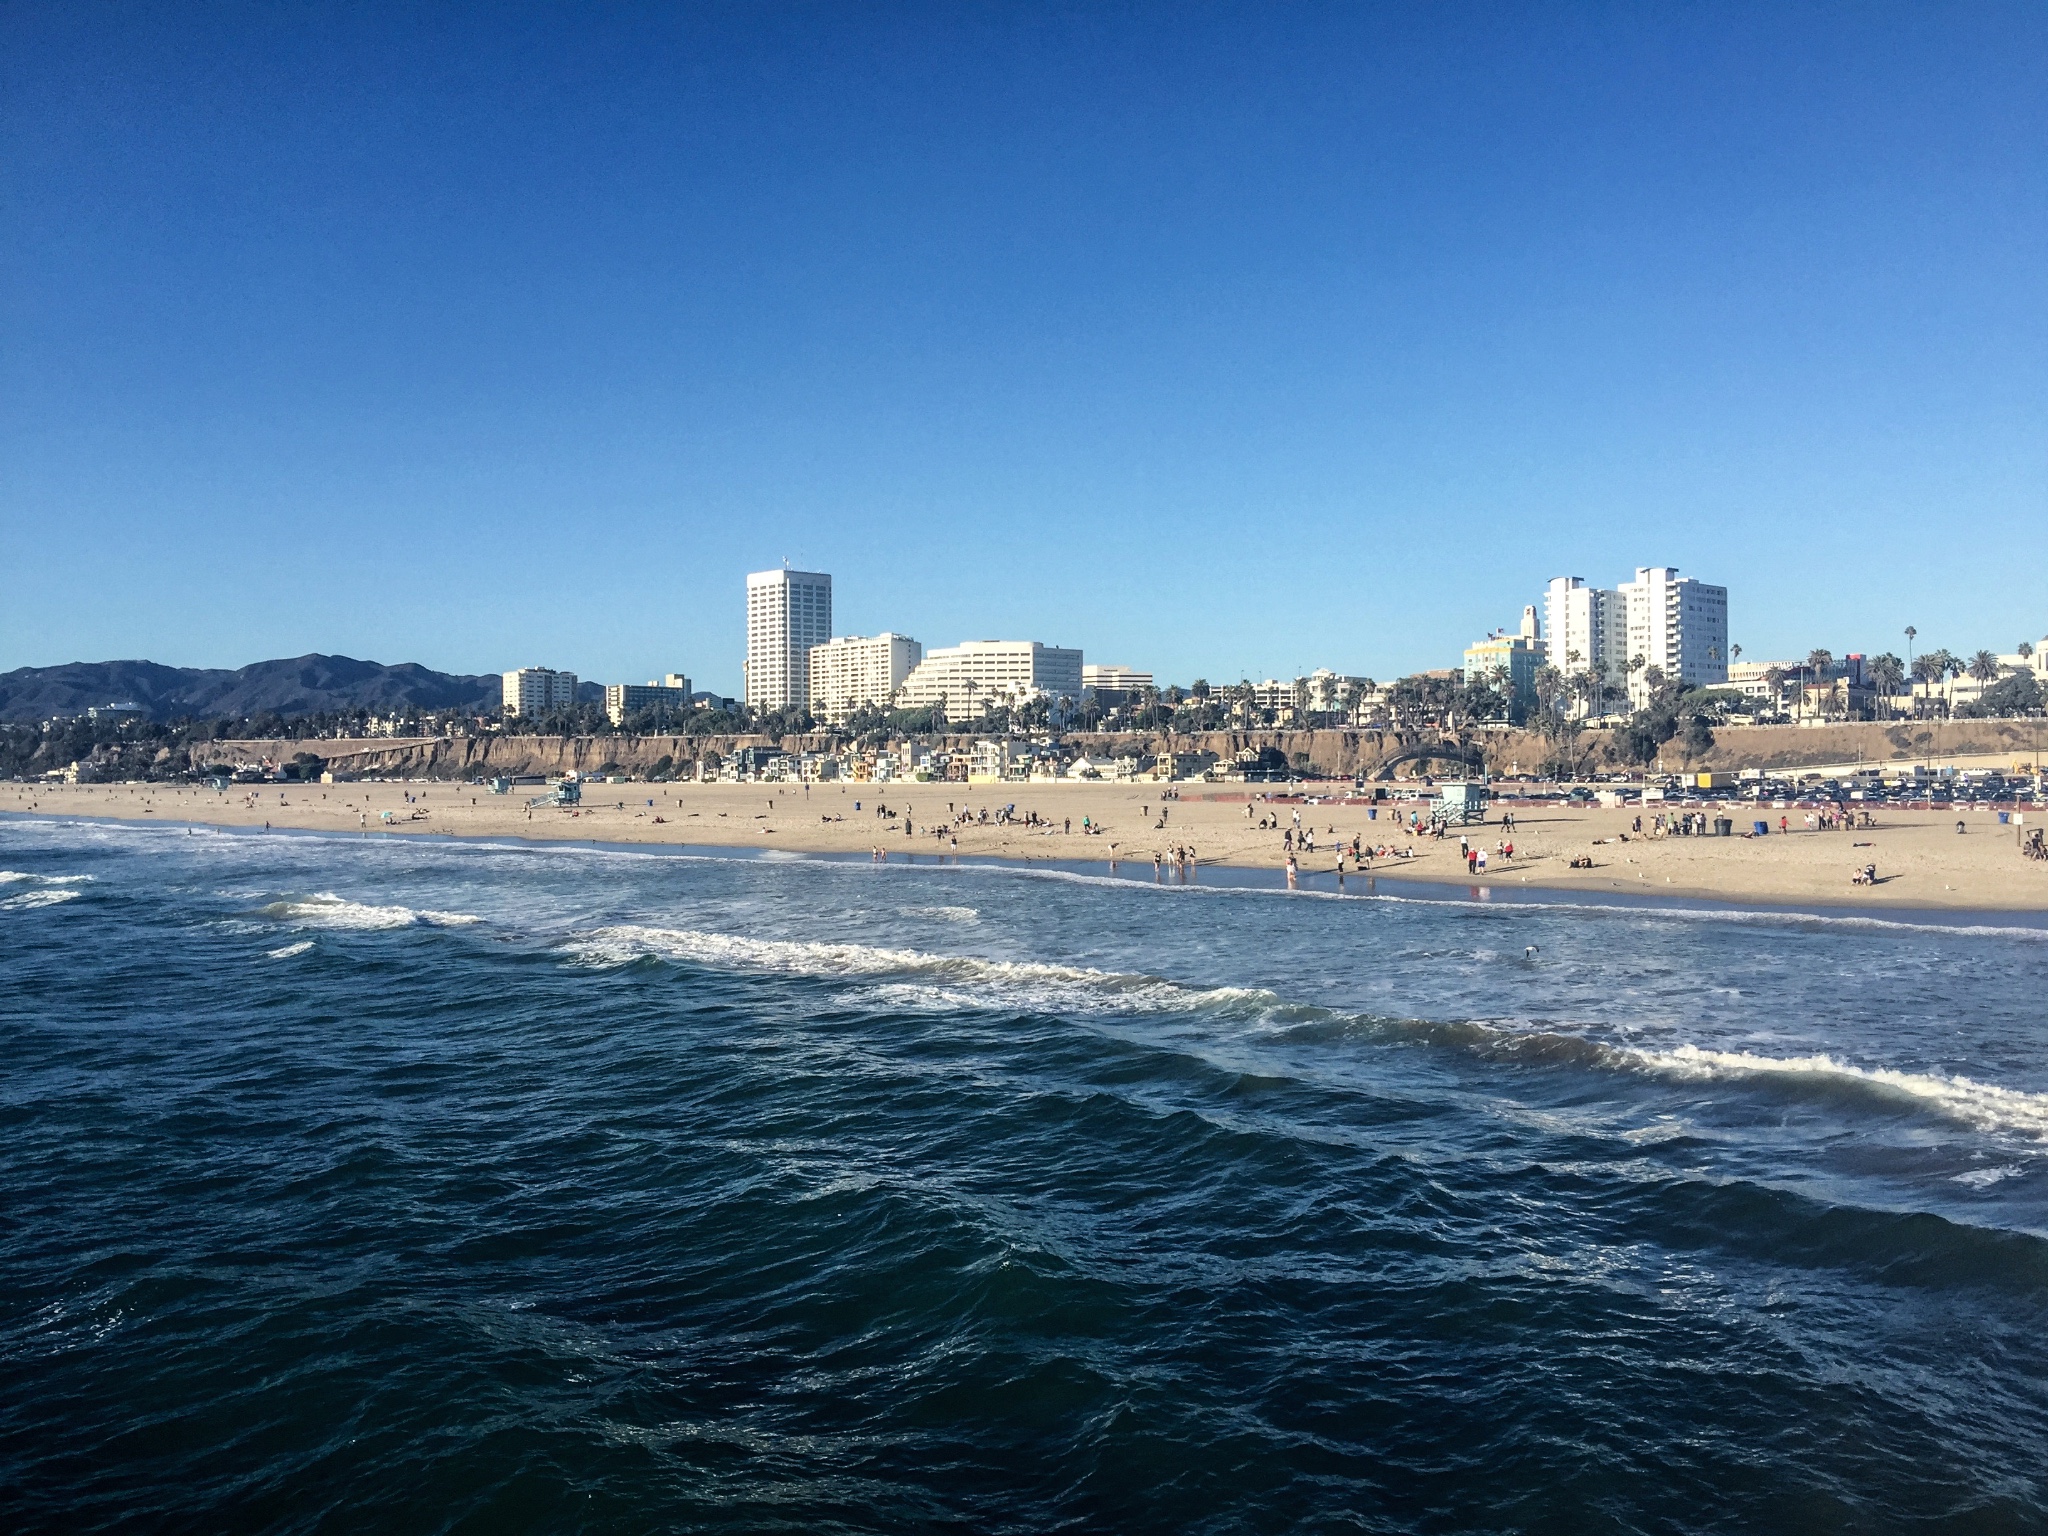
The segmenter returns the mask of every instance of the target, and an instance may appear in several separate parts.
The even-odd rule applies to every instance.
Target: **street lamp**
[[[1913,676],[1912,667],[1912,656],[1913,642],[1917,634],[1917,628],[1909,624],[1904,631],[1908,649],[1907,664],[1907,677],[1910,693]],[[1917,697],[1914,703],[1914,718],[1918,719],[1917,702]]]

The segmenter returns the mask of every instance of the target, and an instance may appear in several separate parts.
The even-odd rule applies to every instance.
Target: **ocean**
[[[1535,899],[1498,904],[1386,884],[1293,894],[1204,872],[1193,887],[1075,869],[289,835],[6,818],[0,826],[0,1517],[8,1531],[1991,1532],[2048,1530],[2048,928],[2029,918],[1869,917]]]

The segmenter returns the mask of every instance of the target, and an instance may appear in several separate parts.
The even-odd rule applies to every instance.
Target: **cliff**
[[[212,750],[222,762],[313,751],[339,771],[457,779],[506,775],[653,771],[665,756],[679,771],[714,752],[721,761],[743,746],[779,746],[788,751],[829,750],[841,743],[827,732],[806,736],[639,736],[549,737],[498,735],[464,738],[220,742]],[[2048,737],[2040,722],[2017,720],[1848,723],[1821,727],[1730,727],[1717,730],[1713,750],[1689,761],[1675,742],[1667,744],[1661,766],[1668,771],[1797,768],[1856,761],[1893,762],[1983,754],[2031,757],[2037,736]],[[1207,751],[1228,762],[1243,750],[1278,749],[1292,763],[1332,777],[1458,773],[1457,745],[1436,731],[1346,730],[1208,732],[1191,736],[1068,734],[1063,740],[1089,755]],[[1552,747],[1530,732],[1504,729],[1479,732],[1470,741],[1490,773],[1532,772],[1552,755]],[[1584,772],[1608,769],[1605,731],[1587,731],[1579,743]],[[928,744],[967,751],[973,736],[933,737]]]

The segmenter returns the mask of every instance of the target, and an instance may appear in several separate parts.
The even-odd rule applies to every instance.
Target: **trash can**
[[[1999,811],[1997,814],[1999,824],[2004,825],[2009,824],[2010,813],[2006,811]]]
[[[1368,820],[1377,820],[1377,806],[1368,807]]]
[[[1768,835],[1769,829],[1769,822],[1765,820],[1755,820],[1753,824],[1754,835],[1760,837]]]
[[[1715,837],[1732,837],[1733,818],[1723,817],[1716,817],[1713,823]]]

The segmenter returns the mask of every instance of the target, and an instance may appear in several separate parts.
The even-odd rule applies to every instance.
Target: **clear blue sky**
[[[215,666],[320,650],[469,671],[545,662],[611,681],[684,668],[703,686],[738,689],[745,571],[781,561],[833,571],[840,631],[1045,639],[1186,682],[1332,666],[1382,677],[1444,663],[1564,572],[1608,584],[1654,562],[1729,585],[1733,636],[1751,657],[1903,646],[2007,649],[2048,629],[2048,13],[2041,4],[1221,6],[40,5],[13,0],[0,27],[0,667],[125,656]]]

